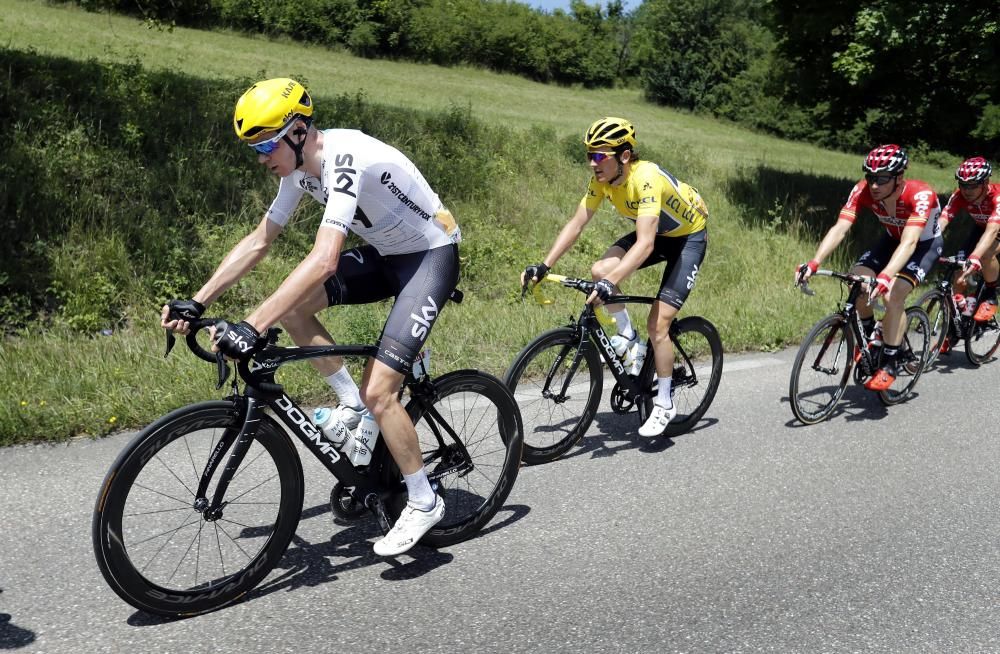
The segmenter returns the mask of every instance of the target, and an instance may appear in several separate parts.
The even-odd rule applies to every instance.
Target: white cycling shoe
[[[392,529],[381,539],[374,543],[374,552],[380,556],[394,556],[405,552],[411,548],[435,525],[443,519],[445,511],[445,504],[443,498],[435,494],[435,504],[429,511],[422,511],[416,508],[408,502]]]
[[[670,421],[676,416],[677,411],[675,405],[668,408],[655,404],[650,415],[643,425],[639,429],[639,435],[645,437],[654,437],[662,435]]]

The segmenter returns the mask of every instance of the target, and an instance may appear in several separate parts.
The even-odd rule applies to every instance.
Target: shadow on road
[[[36,634],[32,631],[16,625],[11,622],[12,618],[11,614],[0,613],[0,649],[15,649],[23,647],[33,643],[36,639]]]
[[[372,541],[382,535],[374,518],[366,515],[355,522],[333,519],[336,526],[345,528],[335,532],[328,541],[311,543],[297,534],[274,571],[279,572],[249,593],[244,601],[252,601],[279,591],[291,592],[300,588],[317,586],[336,580],[339,574],[373,565],[389,565],[379,576],[388,581],[399,581],[417,578],[451,562],[454,558],[454,554],[419,545],[402,555],[389,558],[377,556],[372,550]],[[505,505],[498,512],[492,522],[468,540],[475,540],[518,521],[531,511],[526,505]],[[139,627],[163,624],[174,620],[137,611],[125,621],[131,626]],[[322,504],[303,510],[301,520],[322,516],[328,518],[331,514],[329,504]]]
[[[666,437],[646,438],[638,435],[639,424],[638,413],[634,411],[622,416],[611,411],[595,414],[594,424],[600,433],[582,438],[575,448],[560,459],[567,459],[588,454],[593,458],[603,458],[613,456],[620,452],[634,449],[646,453],[656,453],[664,451],[673,446],[676,436]],[[718,418],[703,418],[696,426],[683,435],[695,433],[718,423]]]
[[[890,408],[881,403],[874,392],[865,389],[857,384],[851,383],[845,390],[844,395],[831,414],[819,424],[841,419],[847,422],[853,422],[877,420],[887,417]],[[792,416],[784,425],[791,428],[803,428],[811,426],[800,422]],[[901,405],[912,402],[920,397],[920,392],[915,388]],[[781,397],[781,403],[790,404],[790,398],[786,395]],[[924,381],[922,376],[920,381]]]

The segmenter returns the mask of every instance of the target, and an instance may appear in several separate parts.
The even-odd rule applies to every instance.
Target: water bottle
[[[369,411],[365,409],[360,423],[350,441],[351,446],[349,451],[345,449],[346,454],[355,466],[367,465],[371,459],[373,450],[379,435],[379,428],[373,416]]]
[[[977,301],[976,297],[972,296],[966,296],[964,306],[962,309],[963,316],[971,317],[975,312],[977,305]]]
[[[954,293],[953,295],[957,308],[960,313],[963,311],[965,303],[965,295],[961,293]]]
[[[350,432],[344,423],[339,419],[331,408],[325,407],[314,409],[313,417],[313,421],[320,429],[328,440],[331,441],[338,450],[344,451],[344,446],[350,435]]]
[[[611,338],[610,342],[619,359],[627,366],[631,366],[633,362],[632,353],[632,346],[633,342],[620,334],[617,334]]]
[[[633,349],[635,353],[631,356],[633,360],[629,374],[634,375],[638,375],[642,368],[647,350],[645,343],[640,342],[635,344]]]

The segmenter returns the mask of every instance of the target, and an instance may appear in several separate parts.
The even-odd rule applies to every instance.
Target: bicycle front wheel
[[[795,417],[804,424],[815,424],[827,418],[833,411],[846,389],[853,364],[854,336],[843,316],[839,314],[832,314],[815,324],[802,343],[795,357],[790,380],[789,395],[791,407]]]
[[[107,583],[121,598],[138,609],[161,616],[178,617],[209,612],[233,602],[255,587],[279,562],[297,528],[303,501],[303,472],[295,448],[285,432],[269,417],[263,416],[254,441],[228,487],[226,502],[218,514],[209,516],[195,495],[202,475],[213,457],[228,457],[228,452],[216,452],[218,443],[239,430],[243,422],[232,401],[195,404],[173,412],[141,431],[119,456],[107,474],[96,505],[92,523],[92,538],[98,565]],[[206,494],[210,502],[226,458],[222,458]]]
[[[929,355],[932,339],[932,333],[929,318],[923,309],[912,305],[905,311],[906,327],[903,342],[900,347],[900,361],[897,367],[897,377],[890,388],[877,394],[884,405],[894,405],[903,401],[909,396],[926,367],[926,360]]]
[[[517,400],[525,426],[524,444],[522,458],[526,464],[540,464],[555,460],[564,454],[582,438],[595,416],[603,391],[603,371],[600,358],[595,348],[586,340],[581,351],[579,333],[574,328],[564,327],[543,333],[523,349],[512,363],[505,376],[505,382]]]
[[[674,349],[674,362],[671,387],[672,401],[677,410],[676,417],[668,424],[663,436],[670,437],[680,435],[691,430],[705,414],[714,399],[720,383],[723,365],[723,349],[721,339],[714,325],[703,317],[691,316],[674,322],[670,334]],[[651,413],[658,388],[652,348],[647,344],[647,363],[641,372],[639,382],[643,391],[642,400],[638,402],[640,422],[645,422]]]
[[[506,386],[496,377],[477,370],[458,370],[433,380],[433,396],[412,398],[406,408],[414,423],[428,476],[445,502],[445,514],[442,520],[421,539],[422,544],[433,546],[447,546],[469,538],[481,529],[497,512],[509,494],[519,471],[523,434],[520,413],[513,396]],[[399,503],[389,508],[394,521],[404,505]]]
[[[948,337],[952,319],[951,314],[951,302],[940,289],[933,289],[922,295],[914,305],[923,309],[928,317],[930,329],[930,347],[925,366],[925,370],[930,368],[938,358],[941,348]]]

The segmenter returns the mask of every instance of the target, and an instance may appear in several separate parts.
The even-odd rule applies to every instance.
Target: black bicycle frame
[[[596,316],[593,305],[587,304],[575,324],[577,343],[573,361],[558,397],[553,397],[549,388],[553,377],[563,361],[570,346],[568,344],[557,357],[547,375],[542,392],[544,397],[558,401],[566,397],[569,385],[575,375],[586,348],[593,346],[608,365],[613,375],[628,399],[638,398],[641,394],[642,390],[634,378],[626,373],[624,365],[614,350],[607,335]],[[607,303],[612,304],[622,303],[645,304],[652,304],[656,298],[637,296],[612,296]]]
[[[381,490],[372,480],[358,472],[354,467],[321,432],[274,380],[274,373],[283,363],[326,356],[374,356],[378,350],[373,346],[334,345],[293,348],[268,347],[248,361],[238,363],[239,376],[246,382],[245,393],[231,397],[236,413],[242,420],[241,427],[227,429],[216,446],[204,470],[196,495],[196,506],[210,515],[219,512],[224,506],[223,500],[229,484],[236,473],[256,435],[264,409],[269,406],[275,415],[344,486],[355,487],[354,496],[370,506]],[[210,481],[222,460],[221,455],[233,447],[209,504],[205,495]],[[415,383],[411,376],[407,376],[404,387]],[[441,442],[441,438],[435,428],[434,433]]]

